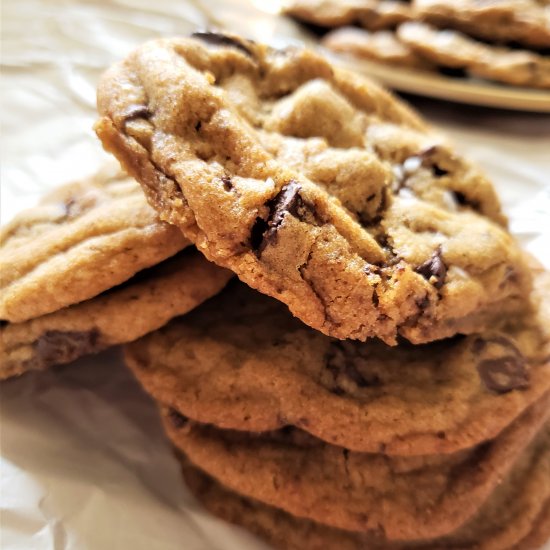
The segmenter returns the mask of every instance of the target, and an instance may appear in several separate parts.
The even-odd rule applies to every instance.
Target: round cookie
[[[428,539],[448,535],[472,518],[510,470],[550,415],[550,390],[546,395],[496,438],[471,450],[449,455],[436,455],[409,457],[393,457],[381,454],[358,453],[324,443],[302,432],[291,429],[265,433],[233,432],[191,421],[168,407],[161,408],[166,431],[173,445],[182,451],[192,463],[232,490],[295,515],[348,531],[374,533],[381,530],[388,540]]]
[[[32,370],[42,369],[52,365],[66,363],[86,354],[98,352],[108,347],[132,341],[162,326],[172,318],[186,313],[221,290],[233,274],[210,263],[195,250],[189,248],[157,265],[140,272],[128,281],[91,299],[21,323],[8,323],[0,328],[0,380]]]
[[[550,89],[550,58],[531,52],[498,47],[478,42],[458,32],[451,30],[439,30],[426,24],[418,22],[412,22],[401,25],[396,32],[398,40],[406,47],[410,48],[413,53],[437,66],[453,68],[464,70],[471,75],[495,81],[516,85]]]
[[[0,320],[18,323],[53,312],[65,307],[91,298],[125,281],[141,270],[156,264],[174,254],[190,244],[177,228],[160,221],[154,210],[148,205],[137,182],[113,167],[107,167],[102,171],[86,180],[60,187],[45,197],[36,207],[25,210],[0,230]]]
[[[161,218],[177,225],[211,261],[233,270],[246,284],[287,304],[294,315],[312,327],[333,337],[364,340],[374,335],[394,345],[399,334],[417,344],[461,333],[472,333],[521,308],[530,284],[529,272],[513,239],[502,226],[504,219],[492,185],[401,102],[366,79],[336,69],[315,52],[297,48],[277,50],[231,35],[198,32],[194,38],[150,41],[105,73],[99,87],[97,132],[104,145],[141,184]]]
[[[405,455],[448,453],[467,448],[494,437],[550,389],[550,275],[539,268],[532,300],[532,310],[523,317],[512,318],[486,332],[420,346],[405,344],[392,348],[374,340],[365,343],[333,340],[307,327],[291,316],[281,304],[236,283],[231,285],[217,297],[185,317],[125,347],[126,361],[146,390],[157,400],[200,422],[212,423],[221,428],[261,432],[295,425],[327,442],[358,451]]]
[[[384,31],[370,32],[356,27],[343,27],[332,31],[323,37],[321,44],[328,49],[338,53],[351,54],[355,56],[393,65],[426,69],[434,69],[433,64],[417,55],[412,49],[401,42],[393,31]]]
[[[413,8],[402,1],[388,0],[288,0],[283,5],[283,13],[300,21],[322,27],[337,27],[345,25],[357,25],[370,30],[375,30],[392,28],[405,21],[411,21],[414,17]]]
[[[545,542],[549,534],[548,525],[544,523],[550,503],[550,431],[547,427],[524,454],[509,477],[502,483],[485,504],[476,517],[449,536],[431,541],[397,542],[392,543],[385,540],[382,532],[376,536],[347,532],[293,516],[283,511],[237,494],[223,486],[194,466],[184,457],[180,455],[183,476],[191,491],[209,511],[227,521],[245,527],[277,548],[283,550],[324,550],[328,549],[349,550],[402,550],[413,548],[420,550],[446,550],[450,548],[460,548],[464,550],[530,550]]]
[[[470,35],[487,41],[507,43],[513,42],[534,49],[545,49],[550,48],[550,15],[549,4],[539,0],[494,0],[481,2],[477,0],[414,0],[414,7],[419,17],[441,28],[447,28],[456,29]]]

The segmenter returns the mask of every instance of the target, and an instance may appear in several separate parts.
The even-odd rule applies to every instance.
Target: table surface
[[[118,349],[68,365],[2,384],[1,416],[0,489],[2,547],[8,550],[176,549],[251,550],[266,547],[245,533],[218,521],[201,511],[181,483],[177,465],[162,434],[154,405],[123,367]],[[153,37],[185,34],[197,28],[221,26],[280,46],[299,39],[300,31],[293,23],[273,15],[279,2],[271,0],[185,1],[147,0],[4,0],[2,7],[2,75],[0,93],[2,102],[1,163],[1,220],[4,224],[19,210],[34,203],[47,190],[63,182],[93,173],[106,157],[92,131],[95,114],[95,86],[101,71],[136,45]],[[473,107],[410,96],[405,98],[428,119],[452,136],[458,149],[485,168],[494,181],[510,219],[512,232],[550,268],[550,116]]]

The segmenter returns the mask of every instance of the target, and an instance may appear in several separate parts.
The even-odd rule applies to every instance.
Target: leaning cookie
[[[421,346],[406,344],[391,348],[377,341],[359,342],[335,340],[312,330],[291,316],[281,304],[236,283],[208,303],[181,319],[125,347],[125,360],[144,387],[155,399],[202,423],[211,423],[222,428],[259,432],[296,426],[329,443],[357,451],[405,455],[449,453],[468,448],[496,436],[550,389],[550,275],[538,267],[531,311],[484,332]]]
[[[184,478],[191,491],[211,513],[223,519],[246,528],[279,549],[284,550],[323,550],[327,549],[350,550],[401,550],[409,549],[426,550],[447,550],[452,547],[465,550],[531,550],[544,544],[550,534],[549,526],[546,522],[550,503],[550,427],[547,426],[525,452],[507,479],[501,483],[474,518],[450,535],[433,540],[402,542],[388,542],[382,531],[371,535],[340,530],[305,519],[293,516],[279,509],[238,494],[225,487],[192,464],[183,455],[179,455]]]
[[[550,49],[550,3],[536,0],[494,0],[481,2],[477,0],[414,0],[413,5],[418,17],[441,28],[456,29],[472,36],[495,43],[501,42],[505,44],[511,42],[522,45],[528,49]]]
[[[86,354],[95,353],[112,346],[132,341],[162,326],[172,318],[186,313],[221,290],[233,274],[210,263],[194,249],[189,248],[155,266],[140,272],[126,282],[91,299],[21,323],[9,323],[0,328],[0,380],[32,370],[42,369],[52,365],[66,363]]]
[[[489,45],[478,42],[458,32],[450,30],[439,30],[424,23],[412,22],[400,26],[396,32],[398,40],[406,47],[410,48],[414,54],[437,66],[462,69],[471,75],[498,82],[521,86],[550,89],[550,58],[532,52],[508,49]]]
[[[50,313],[93,297],[125,281],[141,270],[157,264],[190,244],[177,228],[160,221],[153,209],[149,207],[137,182],[110,165],[89,179],[60,187],[48,195],[36,206],[22,212],[0,230],[0,320],[18,323]]]
[[[550,415],[550,390],[546,395],[494,439],[468,450],[449,455],[398,457],[383,454],[359,453],[324,443],[295,428],[263,433],[237,432],[195,422],[166,407],[161,408],[166,431],[173,445],[179,449],[198,467],[232,490],[298,516],[349,531],[370,533],[382,530],[388,540],[427,539],[447,535],[472,518],[510,470]]]
[[[414,16],[411,6],[403,2],[390,0],[287,0],[283,5],[283,13],[299,21],[321,27],[331,28],[354,24],[370,30],[375,30],[393,28],[402,22],[412,20]]]
[[[530,286],[530,276],[518,247],[509,234],[493,186],[411,110],[369,80],[338,70],[315,52],[299,48],[277,50],[232,35],[201,32],[190,38],[164,40],[147,43],[105,73],[98,91],[99,120],[95,128],[104,144],[138,180],[161,218],[178,225],[208,259],[233,270],[246,284],[287,304],[295,315],[312,327],[333,337],[363,340],[375,336],[395,345],[398,334],[417,344],[484,329],[497,319],[520,310]]]

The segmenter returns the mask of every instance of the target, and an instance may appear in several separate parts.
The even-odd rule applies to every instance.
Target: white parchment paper
[[[256,550],[266,547],[242,531],[218,521],[202,511],[183,486],[176,463],[161,432],[155,408],[123,366],[117,349],[75,363],[1,384],[0,445],[0,548],[8,550]],[[280,45],[299,38],[299,30],[290,22],[274,16],[279,2],[267,0],[190,1],[182,0],[2,0],[1,157],[1,220],[3,224],[55,185],[92,173],[105,156],[91,128],[95,118],[95,85],[102,70],[146,39],[187,33],[196,28],[218,25]],[[511,220],[511,229],[550,268],[550,116],[525,115],[409,98],[430,120],[447,130],[454,138],[459,149],[483,165],[496,183]]]

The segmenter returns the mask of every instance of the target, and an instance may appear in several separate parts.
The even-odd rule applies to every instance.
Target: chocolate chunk
[[[223,176],[221,179],[222,182],[225,190],[227,191],[231,191],[233,188],[231,177],[227,176]]]
[[[180,412],[173,408],[170,408],[168,415],[170,421],[174,427],[174,428],[179,429],[185,426],[188,422],[188,418],[181,414]]]
[[[275,241],[277,233],[287,214],[297,216],[299,207],[303,206],[303,202],[299,194],[301,187],[297,182],[291,181],[281,189],[279,193],[268,203],[269,209],[269,215],[267,221],[261,218],[257,218],[251,232],[251,246],[256,252],[259,258],[267,245]]]
[[[442,75],[457,78],[464,78],[468,76],[466,68],[457,67],[455,68],[451,67],[439,66],[437,69]]]
[[[480,207],[479,201],[476,201],[469,198],[463,193],[459,191],[452,191],[454,198],[459,205],[469,207],[476,211],[479,211]]]
[[[146,106],[142,105],[132,105],[126,109],[123,115],[125,121],[132,120],[138,118],[149,118],[151,114],[149,110]]]
[[[220,32],[208,31],[199,31],[192,33],[191,37],[196,38],[208,44],[216,46],[223,46],[236,48],[252,58],[253,56],[252,51],[248,48],[240,41],[232,37]]]
[[[439,290],[443,286],[447,272],[447,268],[442,259],[441,254],[441,247],[438,247],[429,259],[419,266],[414,270],[431,283]]]
[[[488,390],[498,393],[505,393],[512,390],[526,388],[529,384],[529,377],[525,358],[512,340],[502,335],[498,335],[487,338],[477,337],[470,346],[477,360],[477,370],[482,381]]]
[[[83,355],[95,352],[99,350],[99,339],[100,333],[96,328],[86,332],[76,331],[47,331],[35,342],[34,347],[39,358],[38,365],[45,366],[66,363]]]
[[[432,170],[435,176],[437,177],[441,177],[446,175],[449,173],[448,171],[444,169],[439,167],[437,164],[433,164],[432,166]]]
[[[346,392],[342,386],[345,380],[353,382],[360,388],[376,386],[380,385],[381,381],[376,374],[367,378],[358,368],[359,363],[365,363],[365,358],[362,357],[358,347],[362,344],[347,342],[341,342],[337,341],[332,343],[326,361],[327,369],[331,372],[335,386],[331,391],[337,395],[341,395]]]
[[[491,359],[487,359],[483,360],[477,364],[477,369],[481,379],[487,389],[499,394],[508,392],[517,389],[526,389],[529,385],[529,378],[525,360],[514,355]]]

